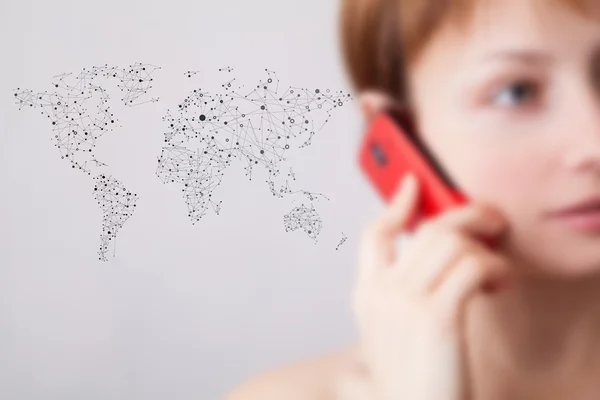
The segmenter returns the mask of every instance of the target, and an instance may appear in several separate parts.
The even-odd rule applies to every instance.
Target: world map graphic
[[[246,178],[252,181],[257,169],[267,172],[267,180],[259,182],[276,198],[301,197],[300,203],[282,216],[284,231],[289,232],[300,230],[315,243],[324,227],[318,208],[319,202],[331,201],[325,194],[301,189],[297,186],[296,174],[288,161],[293,152],[311,145],[315,137],[339,109],[353,99],[349,93],[318,88],[312,89],[282,85],[275,71],[265,70],[262,78],[252,85],[245,85],[237,80],[233,68],[225,67],[215,72],[222,83],[219,91],[203,90],[200,71],[187,71],[182,74],[196,85],[180,103],[166,109],[163,116],[158,118],[163,128],[164,143],[154,173],[163,183],[178,186],[192,224],[199,223],[209,210],[219,215],[224,204],[217,190],[231,165],[243,165]],[[60,157],[74,169],[91,177],[91,191],[102,212],[102,223],[97,255],[99,260],[107,262],[111,243],[116,243],[118,233],[134,215],[139,198],[96,154],[96,144],[106,135],[119,130],[119,116],[113,113],[113,101],[107,88],[116,86],[121,94],[120,101],[128,108],[161,101],[154,91],[154,80],[161,67],[150,64],[135,63],[125,67],[104,65],[84,68],[76,74],[66,73],[54,76],[47,91],[16,88],[12,95],[19,110],[35,109],[48,121],[48,130]],[[343,231],[336,250],[348,239]]]

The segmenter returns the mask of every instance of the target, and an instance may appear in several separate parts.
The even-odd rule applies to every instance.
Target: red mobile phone
[[[359,164],[384,201],[389,202],[397,191],[401,178],[409,171],[415,175],[420,183],[420,203],[416,217],[410,222],[408,227],[409,231],[413,231],[417,224],[424,219],[432,217],[445,210],[466,203],[468,199],[458,188],[417,135],[409,119],[400,110],[392,109],[380,113],[372,122],[365,136],[359,152]]]

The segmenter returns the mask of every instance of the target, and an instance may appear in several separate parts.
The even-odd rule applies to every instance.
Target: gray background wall
[[[282,218],[291,204],[273,199],[264,184],[246,180],[242,168],[230,168],[219,190],[224,205],[220,216],[209,213],[196,225],[190,224],[178,186],[163,185],[154,173],[165,130],[160,118],[187,95],[192,86],[183,71],[200,70],[196,85],[214,89],[222,82],[214,72],[220,67],[233,66],[236,78],[250,85],[264,78],[263,69],[275,70],[283,85],[349,90],[340,61],[337,38],[337,1],[305,0],[134,1],[5,0],[0,3],[0,183],[0,399],[144,399],[220,399],[234,384],[266,369],[341,347],[356,338],[349,304],[357,242],[362,227],[382,206],[357,169],[355,158],[361,128],[356,103],[336,111],[310,147],[290,154],[294,170],[308,190],[325,193],[332,201],[320,208],[325,224],[319,243],[314,245],[303,232],[284,233]],[[153,91],[161,101],[129,109],[119,115],[123,128],[104,137],[97,150],[115,173],[140,196],[136,212],[119,233],[116,256],[103,264],[96,257],[102,215],[92,195],[92,179],[70,168],[55,149],[47,122],[37,111],[19,110],[11,96],[17,86],[48,91],[53,75],[105,63],[122,66],[136,62],[160,65]],[[342,230],[349,240],[335,252]]]

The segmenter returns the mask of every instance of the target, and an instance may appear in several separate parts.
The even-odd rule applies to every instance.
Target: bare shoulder
[[[228,394],[225,400],[279,400],[283,399],[290,400],[337,400],[351,398],[343,394],[352,386],[351,392],[355,392],[356,377],[360,375],[360,367],[357,362],[356,347],[350,347],[345,349],[284,366],[272,371],[265,372],[241,384]]]

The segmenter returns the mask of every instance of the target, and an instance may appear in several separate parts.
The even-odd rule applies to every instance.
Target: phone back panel
[[[376,117],[372,122],[365,136],[359,152],[359,162],[362,169],[385,202],[390,202],[399,188],[399,184],[402,178],[407,172],[412,171],[420,182],[420,199],[419,216],[427,218],[435,215],[449,208],[465,203],[467,199],[458,189],[433,156],[418,138],[404,131],[402,127],[408,124],[399,113],[385,112]]]

